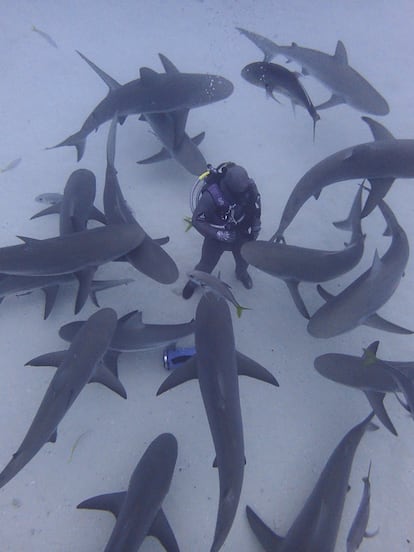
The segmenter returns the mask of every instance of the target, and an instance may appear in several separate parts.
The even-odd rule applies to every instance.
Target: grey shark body
[[[26,294],[38,289],[40,289],[44,292],[45,296],[44,319],[47,319],[51,312],[55,303],[58,292],[61,286],[72,284],[79,281],[73,273],[50,276],[26,276],[12,275],[0,275],[0,304],[6,296]],[[120,279],[116,280],[92,280],[89,291],[90,296],[95,305],[99,307],[96,294],[99,291],[107,289],[132,282],[134,280],[128,279]]]
[[[146,164],[172,158],[185,168],[190,173],[197,176],[205,171],[207,164],[205,158],[197,147],[206,134],[202,133],[193,138],[189,137],[185,130],[189,109],[183,109],[164,113],[143,113],[139,119],[148,122],[156,136],[161,142],[164,148],[158,153],[137,163],[142,164]],[[176,66],[165,56],[159,54],[162,63],[167,74],[173,74],[180,73]]]
[[[68,234],[86,229],[88,220],[93,219],[105,224],[106,220],[103,214],[93,204],[95,199],[96,191],[96,179],[94,174],[90,170],[84,169],[78,169],[71,174],[65,186],[63,195],[57,194],[45,193],[38,197],[46,198],[40,202],[47,202],[48,195],[53,203],[47,208],[32,216],[32,219],[51,214],[59,214],[59,227],[60,235]]]
[[[78,53],[98,75],[102,78],[109,88],[109,93],[95,108],[87,118],[79,131],[54,147],[71,145],[76,147],[78,162],[83,156],[87,136],[102,124],[112,119],[117,112],[119,119],[122,123],[128,115],[144,113],[169,112],[181,109],[189,109],[206,105],[227,98],[233,91],[233,86],[231,82],[220,76],[206,74],[174,73],[158,73],[148,68],[140,68],[140,78],[123,85],[119,83],[100,69],[82,54]]]
[[[326,102],[316,107],[316,109],[323,109],[345,103],[362,112],[377,115],[385,115],[389,113],[389,107],[386,101],[370,83],[349,65],[347,53],[343,43],[338,41],[334,56],[317,50],[301,47],[294,43],[290,46],[281,46],[266,38],[244,29],[238,28],[241,33],[247,37],[263,51],[265,61],[269,61],[278,55],[282,55],[289,61],[294,61],[301,65],[303,75],[311,75],[332,91],[332,97]]]
[[[268,274],[282,279],[286,284],[297,308],[304,317],[310,319],[309,314],[298,289],[300,282],[312,282],[316,283],[330,280],[347,272],[356,266],[361,259],[364,249],[364,236],[362,232],[360,220],[362,186],[357,193],[348,218],[337,225],[352,232],[350,241],[343,250],[335,251],[325,251],[260,240],[243,243],[241,250],[242,257],[250,264]]]
[[[163,347],[183,337],[190,335],[194,332],[195,326],[194,320],[185,323],[177,324],[147,324],[142,321],[142,312],[138,311],[133,311],[122,317],[118,321],[116,329],[108,349],[112,351],[121,352],[135,352]],[[65,325],[60,328],[59,333],[60,337],[65,340],[71,342],[79,330],[86,323],[81,321],[77,321]]]
[[[300,105],[307,110],[313,121],[315,135],[315,126],[320,117],[315,108],[306,91],[299,81],[297,75],[284,67],[273,63],[265,62],[255,62],[249,64],[243,68],[241,73],[242,77],[250,83],[265,89],[267,94],[274,99],[276,99],[273,95],[274,92],[280,93],[288,97],[291,101],[293,106]]]
[[[173,533],[162,508],[162,503],[169,489],[177,457],[177,441],[173,435],[165,433],[160,435],[150,444],[137,465],[130,479],[127,491],[101,495],[89,499],[79,504],[77,508],[102,510],[111,512],[117,519],[114,529],[105,548],[105,552],[137,552],[146,536],[153,536],[159,540],[167,552],[179,552],[179,548]]]
[[[57,427],[85,385],[91,381],[101,382],[126,398],[125,390],[117,378],[106,368],[98,364],[105,352],[115,330],[117,317],[114,309],[102,309],[91,316],[82,331],[78,335],[67,351],[61,352],[59,366],[47,390],[39,408],[28,431],[19,448],[9,463],[0,474],[0,488],[13,478],[38,452],[48,441],[56,441]]]
[[[32,218],[55,212],[59,212],[59,231],[61,236],[67,235],[87,229],[88,220],[92,217],[105,224],[106,220],[104,216],[93,204],[95,199],[96,191],[96,179],[94,174],[90,171],[86,169],[78,169],[71,174],[65,186],[62,201],[53,205],[47,209],[39,213]],[[75,273],[79,283],[75,306],[75,315],[81,310],[85,303],[90,292],[92,281],[98,266],[91,266]]]
[[[408,379],[414,381],[414,362],[383,361],[376,356],[379,341],[370,344],[361,357],[337,353],[330,353],[319,356],[314,360],[314,367],[321,375],[332,381],[363,391],[378,418],[392,434],[397,435],[397,432],[383,404],[386,393],[395,393],[400,390],[397,382],[390,372],[391,367]]]
[[[21,237],[25,244],[0,248],[0,273],[37,276],[56,275],[76,272],[85,268],[99,265],[119,258],[138,246],[144,240],[144,234],[138,226],[131,224],[113,224],[105,227],[92,229],[61,236],[40,240],[32,238]]]
[[[357,179],[367,179],[370,183],[371,189],[362,213],[362,217],[367,216],[378,204],[380,199],[384,198],[396,178],[414,178],[414,139],[395,139],[387,129],[375,121],[367,117],[362,117],[373,133],[375,141],[361,144],[342,150],[329,156],[314,166],[301,178],[292,191],[283,211],[278,229],[271,239],[279,241],[283,240],[283,234],[305,202],[313,195],[317,200],[323,188],[336,182]]]
[[[117,172],[114,165],[115,161],[116,131],[116,127],[118,118],[116,114],[112,121],[108,136],[107,147],[107,162],[103,200],[105,216],[109,224],[127,223],[135,226],[144,237],[138,248],[129,251],[125,258],[133,266],[142,273],[160,283],[169,284],[177,280],[178,276],[178,269],[174,261],[162,247],[157,242],[150,237],[136,220],[125,200],[117,177]]]
[[[409,255],[409,246],[407,236],[387,204],[381,199],[379,206],[387,224],[386,232],[392,236],[391,244],[381,259],[376,251],[372,266],[340,293],[336,296],[332,296],[319,287],[320,292],[327,302],[314,313],[307,326],[308,332],[315,337],[326,338],[336,336],[353,329],[359,325],[364,324],[375,328],[398,333],[412,333],[411,331],[384,320],[376,312],[388,301],[395,291],[405,270]]]
[[[209,292],[202,296],[196,311],[195,336],[196,355],[180,366],[166,379],[157,392],[158,395],[188,380],[198,379],[216,453],[216,463],[219,473],[220,495],[214,540],[210,552],[217,552],[223,544],[230,530],[236,513],[242,486],[245,462],[243,432],[239,395],[238,374],[249,375],[277,386],[275,378],[263,368],[246,357],[236,352],[230,310],[225,300]]]
[[[251,508],[247,506],[247,515],[250,526],[266,552],[334,552],[337,536],[349,483],[349,478],[355,453],[360,442],[371,421],[373,413],[349,431],[335,449],[328,460],[315,486],[298,516],[284,538],[277,535],[257,516]]]

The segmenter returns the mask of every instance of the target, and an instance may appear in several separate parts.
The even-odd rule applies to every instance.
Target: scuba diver
[[[221,163],[216,169],[209,166],[207,172],[202,174],[197,181],[192,193],[191,206],[193,211],[192,224],[204,238],[202,249],[201,258],[195,269],[211,273],[224,251],[231,251],[235,260],[235,268],[236,278],[241,281],[246,289],[252,289],[252,280],[247,271],[248,264],[242,257],[240,251],[241,247],[244,242],[257,239],[261,228],[261,208],[260,195],[255,183],[244,168],[232,162]],[[189,279],[182,292],[183,299],[189,299],[198,285]]]

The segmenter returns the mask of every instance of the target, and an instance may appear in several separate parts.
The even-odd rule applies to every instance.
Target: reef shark
[[[313,121],[313,136],[315,139],[315,126],[320,117],[315,108],[306,91],[299,81],[296,73],[290,71],[284,67],[279,65],[267,62],[255,62],[249,64],[242,69],[241,76],[250,83],[265,89],[267,95],[278,101],[272,93],[277,92],[286,96],[291,100],[293,108],[299,104],[307,110]]]
[[[214,540],[209,552],[217,552],[222,546],[231,528],[237,509],[242,486],[245,462],[243,432],[238,383],[238,374],[250,376],[277,386],[277,381],[268,371],[247,357],[236,352],[230,310],[225,299],[208,292],[201,297],[197,307],[195,319],[195,342],[196,354],[172,372],[157,391],[158,395],[186,381],[198,379],[203,400],[207,415],[216,453],[216,459],[214,463],[218,467],[220,487],[220,495]]]
[[[60,351],[58,368],[48,388],[30,427],[18,450],[0,474],[0,489],[8,482],[28,463],[47,442],[55,442],[57,435],[57,427],[79,394],[88,382],[100,382],[126,399],[126,393],[120,381],[109,370],[99,363],[106,350],[115,330],[117,318],[114,309],[104,308],[93,314],[72,343],[67,351]]]
[[[337,353],[330,353],[319,356],[314,360],[314,367],[322,376],[335,382],[363,391],[376,415],[383,424],[392,434],[397,435],[397,431],[391,421],[383,403],[386,393],[395,393],[399,391],[398,384],[390,372],[390,368],[393,368],[410,380],[414,380],[414,362],[384,361],[377,357],[377,352],[379,341],[375,341],[368,346],[361,357]]]
[[[311,75],[318,80],[333,93],[330,99],[316,107],[316,109],[324,109],[345,103],[362,112],[377,115],[385,115],[389,113],[389,107],[387,102],[367,80],[349,65],[347,53],[343,42],[339,40],[336,47],[335,54],[331,55],[317,50],[300,47],[294,42],[289,46],[281,46],[258,34],[237,27],[237,29],[263,51],[267,63],[277,55],[282,55],[289,61],[294,61],[301,65],[303,75]]]
[[[94,174],[90,170],[84,169],[80,169],[73,172],[70,176],[65,186],[61,202],[57,203],[35,215],[33,218],[52,213],[59,212],[59,231],[61,236],[70,234],[81,231],[86,230],[88,221],[91,216],[104,224],[106,223],[105,216],[93,205],[96,193],[96,179]],[[75,273],[79,283],[78,291],[75,303],[75,314],[79,313],[86,301],[90,291],[93,278],[98,266],[91,266]]]
[[[379,206],[387,224],[385,235],[391,235],[391,243],[384,255],[380,258],[376,250],[372,266],[341,292],[334,297],[318,285],[318,291],[327,302],[315,312],[309,321],[307,327],[309,333],[315,337],[327,338],[336,336],[351,330],[360,325],[365,325],[386,331],[405,334],[410,334],[414,332],[389,322],[378,315],[377,311],[389,300],[398,286],[408,261],[409,253],[409,246],[406,233],[399,224],[393,212],[385,202],[381,199]]]
[[[126,117],[133,114],[176,111],[182,109],[189,109],[206,105],[227,98],[233,91],[233,84],[223,77],[209,74],[196,74],[176,72],[160,73],[144,66],[140,70],[140,78],[122,85],[99,68],[82,54],[77,52],[101,78],[109,88],[108,94],[95,108],[85,121],[79,131],[53,147],[70,146],[76,146],[78,162],[82,157],[85,149],[86,139],[91,132],[97,130],[100,125],[112,119],[117,112],[119,123],[123,123]]]
[[[160,283],[167,284],[175,282],[178,277],[178,269],[175,262],[162,248],[157,240],[153,240],[145,231],[136,220],[125,200],[118,180],[115,165],[116,128],[118,117],[116,113],[110,127],[107,143],[107,162],[103,200],[105,215],[109,224],[113,224],[126,223],[134,225],[139,233],[144,235],[143,240],[138,247],[128,252],[124,259],[142,273]]]
[[[365,237],[362,231],[360,222],[362,186],[361,185],[355,197],[348,219],[334,225],[352,232],[350,241],[343,250],[335,251],[325,251],[260,240],[247,242],[242,245],[241,252],[243,258],[250,264],[268,274],[282,279],[286,284],[298,310],[306,319],[311,318],[299,292],[298,286],[303,281],[316,283],[330,280],[347,272],[357,265],[363,254]]]
[[[86,229],[88,220],[92,219],[100,222],[106,224],[105,216],[93,204],[95,199],[96,191],[96,178],[93,172],[87,169],[77,169],[70,175],[65,187],[63,194],[40,194],[40,198],[51,196],[53,203],[49,206],[31,217],[33,219],[52,214],[59,214],[59,229],[60,235],[68,234]]]
[[[179,552],[179,548],[172,530],[162,508],[162,503],[169,489],[177,458],[177,442],[173,434],[165,433],[158,436],[148,447],[134,470],[130,479],[127,491],[100,495],[89,499],[79,504],[76,508],[110,511],[117,520],[104,552],[136,552],[143,542],[146,536],[152,536],[158,539],[167,552]]]
[[[336,182],[357,179],[367,179],[372,187],[362,212],[362,217],[367,216],[385,196],[396,178],[414,178],[414,139],[395,139],[389,131],[382,125],[367,117],[361,117],[369,126],[374,136],[374,141],[353,146],[342,150],[329,156],[310,169],[298,182],[291,193],[286,204],[277,230],[270,240],[284,241],[283,234],[305,202],[313,195],[317,200],[323,188]]]
[[[158,153],[137,163],[142,164],[147,164],[172,158],[185,168],[190,173],[197,176],[205,171],[207,164],[205,158],[197,147],[204,138],[205,132],[201,133],[193,138],[190,138],[185,131],[185,127],[188,117],[189,109],[184,109],[165,113],[141,113],[140,120],[147,121],[156,136],[161,142],[164,148]],[[160,59],[167,74],[175,74],[180,72],[177,68],[166,56],[159,54]]]
[[[112,340],[108,347],[108,351],[102,360],[113,373],[118,374],[118,358],[121,353],[151,350],[167,346],[186,336],[193,334],[195,329],[195,324],[194,320],[185,323],[177,324],[147,324],[143,322],[141,311],[132,311],[119,319]],[[71,342],[79,330],[86,322],[80,321],[76,321],[64,325],[60,328],[59,333],[60,337],[66,341]],[[42,364],[42,357],[38,357],[37,361]]]
[[[359,443],[367,429],[379,429],[370,422],[375,413],[371,413],[368,417],[349,431],[335,449],[329,458],[316,484],[301,511],[295,520],[284,538],[274,533],[255,513],[248,505],[246,509],[248,521],[255,535],[266,552],[334,552],[338,531],[349,486],[349,479],[353,461]]]
[[[15,295],[23,295],[38,289],[42,290],[45,296],[44,319],[47,319],[51,312],[55,303],[58,292],[61,286],[65,286],[78,281],[74,274],[69,273],[65,274],[50,276],[30,276],[8,275],[0,274],[0,304],[6,296]],[[89,294],[94,304],[99,307],[96,295],[96,292],[132,282],[132,279],[119,279],[117,280],[92,280],[89,291]]]
[[[19,236],[24,243],[20,245],[9,246],[0,248],[0,273],[9,274],[40,276],[50,276],[76,272],[87,267],[100,265],[123,256],[143,242],[145,234],[138,226],[131,224],[112,224],[105,227],[90,229],[75,233],[41,240]]]

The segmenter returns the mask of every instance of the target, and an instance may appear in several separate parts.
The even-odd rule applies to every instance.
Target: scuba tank
[[[190,194],[190,207],[192,214],[202,194],[206,187],[210,184],[212,180],[219,180],[225,173],[228,167],[235,165],[233,162],[223,162],[215,168],[210,164],[207,165],[207,170],[200,175],[197,179],[192,188]]]

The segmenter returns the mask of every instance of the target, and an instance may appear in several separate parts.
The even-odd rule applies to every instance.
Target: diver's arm
[[[222,241],[230,242],[234,240],[235,236],[235,232],[224,227],[224,220],[223,223],[223,227],[220,228],[211,224],[214,218],[216,207],[213,199],[208,192],[204,192],[201,197],[193,213],[192,219],[192,223],[196,230],[205,237],[216,239]]]

